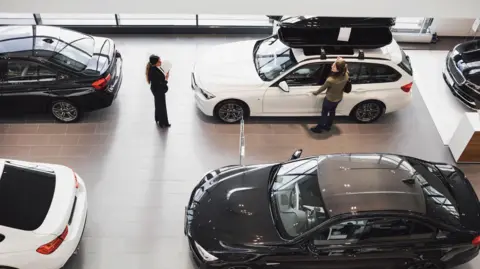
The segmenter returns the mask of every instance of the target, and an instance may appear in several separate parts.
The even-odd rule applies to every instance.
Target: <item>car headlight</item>
[[[204,249],[196,242],[195,241],[195,245],[198,252],[202,257],[205,261],[214,261],[218,259],[218,258],[209,253]]]
[[[215,96],[209,92],[203,89],[199,88],[201,92],[204,96],[206,99],[210,99],[215,98]]]

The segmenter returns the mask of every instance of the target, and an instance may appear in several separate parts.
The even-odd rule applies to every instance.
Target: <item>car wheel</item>
[[[368,100],[370,101],[365,101],[358,104],[357,104],[351,112],[350,116],[356,121],[360,123],[369,123],[373,122],[377,120],[384,114],[385,110],[385,105],[381,102],[374,100]]]
[[[244,103],[240,101],[236,100],[226,100],[228,101],[221,102],[215,109],[216,113],[215,113],[218,118],[222,121],[226,123],[235,123],[239,122],[243,117],[244,119],[248,117],[249,109],[248,111],[248,106]]]
[[[81,116],[81,112],[79,108],[71,102],[66,100],[55,100],[57,101],[53,101],[50,107],[50,110],[53,116],[59,121],[65,123],[70,123],[75,122],[79,120]]]

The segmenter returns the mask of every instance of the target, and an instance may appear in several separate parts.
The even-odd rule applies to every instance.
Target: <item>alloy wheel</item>
[[[357,108],[355,114],[356,119],[361,122],[371,122],[377,119],[381,114],[383,109],[382,108],[380,104],[375,102],[365,102],[367,103],[360,104]]]
[[[78,118],[79,112],[77,108],[72,104],[68,102],[64,101],[57,101],[59,102],[55,102],[52,106],[52,114],[59,120],[63,122],[70,122],[74,121]]]
[[[238,104],[234,103],[225,103],[219,108],[218,113],[219,118],[225,122],[232,123],[237,122],[241,120],[244,114],[244,110],[242,106]]]

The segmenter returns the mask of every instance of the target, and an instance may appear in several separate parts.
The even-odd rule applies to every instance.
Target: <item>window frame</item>
[[[334,240],[314,240],[315,235],[322,233],[328,230],[332,227],[339,224],[350,221],[359,221],[366,220],[365,228],[371,220],[376,219],[403,219],[407,221],[410,221],[416,224],[420,224],[432,230],[432,235],[428,238],[407,238],[407,236],[399,236],[394,242],[402,243],[402,244],[406,243],[422,241],[426,241],[435,240],[440,232],[446,233],[450,233],[450,231],[437,227],[429,223],[416,219],[403,216],[381,216],[361,217],[355,218],[344,218],[336,221],[323,229],[320,229],[314,232],[308,239],[315,247],[320,248],[329,246],[334,245],[343,245],[348,244],[352,246],[360,246],[375,243],[381,244],[382,243],[391,243],[393,237],[388,237],[389,241],[384,239],[375,240],[363,240],[359,239],[364,235],[364,230],[358,239]],[[315,241],[321,241],[321,244],[316,244]]]
[[[308,66],[317,64],[320,66],[322,66],[315,72],[319,72],[319,71],[321,67],[321,70],[322,76],[325,69],[325,65],[329,63],[323,62],[309,62],[301,65],[298,65],[292,70],[286,74],[285,74],[281,80],[287,82],[287,84],[291,87],[299,87],[316,86],[320,86],[322,85],[317,83],[315,84],[311,84],[291,83],[288,81],[288,77],[297,71]]]
[[[58,81],[59,74],[61,74],[61,72],[54,70],[51,68],[43,64],[39,63],[38,62],[26,59],[6,59],[7,65],[7,74],[5,78],[4,84],[9,85],[19,85],[23,84],[34,83],[51,82]],[[50,80],[42,80],[39,75],[38,71],[39,71],[37,67],[36,74],[36,78],[32,79],[21,79],[11,80],[8,76],[8,67],[10,64],[10,62],[23,63],[27,64],[27,72],[31,65],[35,65],[43,68],[55,74],[55,78]]]
[[[402,78],[402,74],[395,68],[388,64],[376,62],[367,62],[353,61],[351,62],[347,62],[347,65],[352,63],[356,63],[360,65],[358,73],[353,75],[349,71],[349,76],[353,85],[372,84],[376,84],[393,83],[397,82]],[[384,82],[358,82],[359,76],[361,72],[364,65],[378,65],[383,66],[392,70],[393,70],[397,77],[395,80]],[[372,78],[372,74],[367,77]]]

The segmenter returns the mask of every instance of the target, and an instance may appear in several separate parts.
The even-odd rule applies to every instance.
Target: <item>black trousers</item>
[[[336,112],[336,109],[340,101],[336,102],[332,102],[325,98],[323,102],[322,109],[321,118],[320,116],[320,121],[316,128],[330,129],[333,124]]]
[[[153,92],[152,92],[154,96],[155,110],[155,121],[159,123],[159,125],[169,125],[166,103],[166,98],[165,93]]]

